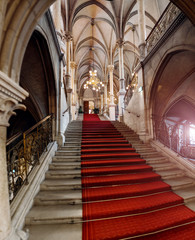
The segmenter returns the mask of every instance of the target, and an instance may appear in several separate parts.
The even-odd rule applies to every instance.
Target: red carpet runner
[[[117,240],[121,239],[164,240],[191,240],[195,239],[195,212],[184,206],[182,198],[171,191],[171,187],[162,181],[160,176],[153,171],[151,166],[147,165],[145,160],[140,158],[140,156],[109,121],[100,121],[97,115],[88,114],[84,115],[82,141],[81,159],[82,173],[83,220],[83,240]]]

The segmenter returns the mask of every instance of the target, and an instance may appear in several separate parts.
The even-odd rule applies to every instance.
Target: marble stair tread
[[[192,210],[195,211],[195,200],[189,202],[188,201],[185,205]]]
[[[60,169],[50,169],[47,173],[50,175],[65,175],[63,174],[72,175],[81,175],[81,170],[79,169],[64,169],[58,168]]]
[[[55,156],[80,156],[80,151],[72,150],[58,150],[55,154]]]
[[[171,179],[165,179],[164,182],[165,182],[171,186],[173,190],[181,189],[193,186],[195,184],[193,179],[186,176],[182,177],[179,177]]]
[[[40,187],[41,190],[70,190],[81,189],[81,179],[79,178],[73,179],[59,179],[52,178],[44,180]]]
[[[52,159],[54,160],[52,161],[58,161],[56,160],[63,161],[61,160],[67,161],[65,160],[73,161],[80,160],[81,156],[80,158],[80,155],[76,156],[69,156],[61,155],[63,156],[59,155],[58,156],[54,156]]]
[[[58,148],[58,151],[73,151],[71,150],[76,151],[80,151],[81,149],[81,147],[79,146],[72,145],[70,146],[63,146]]]
[[[166,163],[154,163],[152,164],[151,162],[150,166],[152,166],[155,171],[163,170],[176,169],[176,166],[173,164],[169,162],[164,162]]]
[[[191,200],[195,201],[195,183],[194,186],[193,186],[186,188],[175,190],[174,192],[180,196],[183,197],[186,202],[193,201]]]
[[[43,223],[43,224],[47,223],[54,224],[52,223],[70,222],[73,220],[74,222],[79,220],[80,222],[82,219],[82,204],[78,204],[76,205],[64,205],[44,206],[33,206],[33,207],[27,215],[26,218],[26,224],[38,224]]]
[[[49,170],[45,175],[46,178],[49,179],[47,178],[52,179],[74,179],[81,178],[81,174],[79,169],[78,172],[80,173],[75,172],[78,170],[70,170],[69,173],[64,170],[65,171],[53,171]]]
[[[30,225],[32,226],[26,225],[27,230],[28,228],[29,230],[29,240],[81,240],[82,238],[82,223],[78,223],[80,224],[55,224],[35,225]]]
[[[80,190],[63,190],[59,191],[59,190],[57,191],[40,191],[35,198],[35,204],[38,205],[40,205],[37,203],[45,202],[47,204],[52,201],[56,201],[56,203],[59,203],[61,201],[69,201],[73,202],[77,200],[80,200],[81,203],[82,197],[82,191]]]
[[[179,176],[183,176],[185,175],[183,171],[179,169],[174,169],[176,170],[167,170],[161,171],[163,170],[158,171],[154,171],[161,176],[163,180],[165,179],[179,177]]]
[[[49,170],[61,169],[61,170],[65,169],[64,170],[66,169],[69,170],[73,169],[71,170],[80,169],[81,169],[81,164],[78,162],[69,162],[65,164],[64,165],[64,161],[63,163],[53,163],[49,166]]]
[[[143,158],[148,162],[146,163],[159,162],[163,162],[161,161],[165,162],[169,162],[167,158],[168,157],[161,157],[163,156],[157,157],[156,157],[152,156],[154,157],[149,157]]]

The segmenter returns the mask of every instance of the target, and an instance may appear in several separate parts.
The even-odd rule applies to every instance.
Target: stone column
[[[53,5],[52,12],[54,22],[56,30],[56,31],[60,32],[60,31],[62,28],[61,20],[62,22],[61,15],[61,0],[57,0]]]
[[[105,113],[106,115],[107,109],[107,82],[105,82],[104,87],[104,111],[103,115]]]
[[[119,115],[119,119],[117,120],[122,121],[124,108],[124,98],[126,91],[125,92],[125,87],[124,70],[124,66],[123,49],[123,44],[124,44],[121,38],[118,42],[119,50],[119,82],[120,80],[119,85],[118,99]]]
[[[63,35],[63,40],[65,41],[66,51],[66,60],[65,77],[65,83],[67,94],[67,101],[69,108],[69,121],[73,120],[72,119],[71,102],[71,95],[72,91],[71,84],[70,65],[70,42],[72,39],[71,35],[69,33],[65,33],[64,37]]]
[[[71,103],[71,108],[72,120],[75,120],[76,118],[75,114],[76,110],[76,105],[75,98],[76,92],[75,85],[74,80],[75,82],[75,75],[76,63],[74,62],[70,62],[71,74],[71,86],[72,90]]]
[[[101,116],[103,114],[104,100],[104,94],[103,89],[100,93],[101,97],[100,102],[101,100],[101,106],[100,109],[101,107],[100,111]]]
[[[1,221],[0,228],[0,239],[14,240],[19,238],[16,232],[17,230],[12,228],[11,224],[10,207],[9,201],[7,169],[6,150],[6,138],[7,128],[10,124],[8,122],[11,116],[15,114],[14,110],[19,109],[24,110],[27,108],[23,105],[18,103],[25,99],[28,95],[28,93],[7,76],[0,71],[0,154],[0,211],[0,217]]]
[[[109,77],[110,83],[110,99],[109,110],[109,114],[110,120],[115,121],[115,108],[114,99],[113,84],[113,75],[114,65],[108,65],[109,76],[110,78]]]
[[[138,15],[139,31],[139,44],[140,58],[141,62],[145,57],[146,55],[146,45],[145,41],[146,37],[146,32],[145,15],[145,9],[144,0],[137,0],[138,6]]]

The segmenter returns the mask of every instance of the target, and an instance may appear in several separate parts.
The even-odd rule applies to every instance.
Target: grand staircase
[[[139,202],[133,198],[128,210],[128,201],[132,196],[133,189],[138,184],[130,185],[128,191],[130,195],[123,195],[126,191],[127,181],[136,181],[131,179],[128,174],[135,171],[139,174],[144,174],[149,180],[140,184],[151,189],[151,187],[156,188],[150,179],[160,175],[163,182],[162,189],[168,186],[168,193],[160,193],[158,202],[167,194],[167,199],[169,194],[170,188],[177,194],[183,198],[186,205],[195,211],[195,181],[186,175],[184,171],[179,169],[166,157],[152,148],[150,144],[144,144],[134,132],[128,128],[125,124],[117,122],[111,122],[117,130],[115,138],[109,140],[113,133],[112,127],[102,130],[107,136],[104,140],[104,145],[100,137],[98,142],[98,129],[92,128],[91,137],[87,129],[82,144],[82,153],[81,150],[82,128],[82,121],[73,121],[69,125],[65,134],[66,138],[65,146],[59,148],[54,157],[45,178],[40,187],[40,190],[34,200],[34,204],[26,218],[26,224],[25,228],[28,228],[30,233],[30,240],[52,240],[50,239],[65,240],[91,240],[102,239],[97,236],[91,237],[82,231],[82,221],[84,221],[83,226],[88,225],[87,221],[110,217],[115,217],[121,214],[128,215],[130,210],[132,215],[138,211],[131,206]],[[109,186],[118,186],[117,178],[123,181],[122,185],[117,188],[122,192],[120,198],[113,192],[109,192],[109,197],[105,195],[98,198],[98,194],[89,196],[88,189],[94,191],[103,187],[108,190]],[[151,212],[149,201],[144,202],[140,201],[140,207],[143,210],[148,212],[147,207]],[[182,203],[181,198],[174,195],[175,206]],[[108,202],[116,197],[117,199],[111,203],[115,211],[109,210],[110,202]],[[119,199],[125,207],[118,209]],[[121,237],[115,238],[109,235],[108,239],[122,239]],[[110,180],[103,177],[108,175],[110,177],[115,176]],[[95,141],[93,133],[94,129],[97,135]],[[153,239],[152,235],[142,239]],[[133,154],[133,162],[128,157]],[[118,222],[113,223],[120,225],[121,218]],[[90,222],[88,227],[92,227],[93,223]],[[121,133],[121,137],[117,137],[117,133]],[[102,208],[105,208],[104,214],[102,215]],[[106,226],[107,222],[103,222],[103,227]],[[82,175],[81,172],[81,159],[82,161]],[[99,224],[97,220],[93,224]],[[90,208],[90,214],[87,213]],[[168,208],[167,215],[170,210]],[[186,240],[189,238],[181,238]],[[98,155],[98,162],[96,161]],[[141,219],[135,220],[140,221]]]

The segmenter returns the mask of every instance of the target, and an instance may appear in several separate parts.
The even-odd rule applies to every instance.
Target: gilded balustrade
[[[41,155],[44,151],[47,151],[47,147],[50,142],[52,142],[52,117],[53,116],[49,115],[38,123],[23,133],[18,134],[17,136],[11,139],[7,143],[7,163],[8,177],[9,191],[10,201],[12,201],[23,184],[28,184],[28,177],[30,173],[35,166],[35,165],[39,164],[39,160]]]
[[[156,138],[162,143],[183,157],[191,159],[195,159],[195,146],[194,142],[195,140],[191,138],[190,133],[190,129],[195,129],[192,124],[187,121],[182,122],[178,122],[168,119],[163,119],[159,121],[155,120],[155,126]]]

